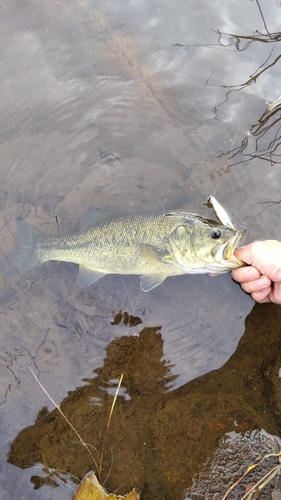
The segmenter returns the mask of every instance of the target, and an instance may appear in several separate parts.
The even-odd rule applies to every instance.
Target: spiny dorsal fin
[[[93,207],[90,207],[87,211],[85,217],[84,223],[84,227],[86,227],[100,219],[105,218],[111,215],[110,213]]]

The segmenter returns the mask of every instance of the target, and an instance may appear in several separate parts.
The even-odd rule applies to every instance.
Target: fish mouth
[[[235,257],[234,252],[237,246],[245,231],[239,231],[231,237],[229,241],[225,244],[222,254],[223,259],[231,263],[239,265],[243,265],[244,263]]]

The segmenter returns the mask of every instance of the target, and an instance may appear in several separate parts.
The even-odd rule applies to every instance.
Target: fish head
[[[179,225],[170,237],[170,247],[174,258],[185,273],[222,273],[246,264],[235,257],[234,252],[244,232],[232,228],[210,220],[199,217],[194,217],[192,221],[188,220],[183,224]]]

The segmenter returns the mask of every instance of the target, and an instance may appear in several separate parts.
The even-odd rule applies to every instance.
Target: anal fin
[[[80,288],[85,288],[90,286],[106,275],[106,273],[103,273],[93,269],[87,267],[81,264],[79,267],[79,273],[77,277],[77,283]]]

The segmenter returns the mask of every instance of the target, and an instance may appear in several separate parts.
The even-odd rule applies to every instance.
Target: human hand
[[[255,301],[261,303],[272,302],[277,304],[281,304],[281,242],[276,240],[268,240],[264,241],[256,241],[244,247],[235,250],[235,256],[242,261],[249,265],[248,266],[235,269],[232,272],[233,279],[241,284],[241,288],[246,292],[250,294]]]

